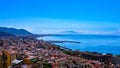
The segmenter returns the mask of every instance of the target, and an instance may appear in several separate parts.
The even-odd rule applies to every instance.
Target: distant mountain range
[[[76,35],[83,34],[75,31],[65,31],[60,33],[61,34],[69,34]]]
[[[85,33],[73,31],[62,31],[64,32],[60,32],[59,34],[72,35],[115,35],[120,36],[120,32],[113,33],[109,34],[101,34],[103,33],[99,34],[95,34]]]
[[[22,36],[27,36],[30,35],[28,36],[32,35],[33,35],[33,34],[24,29],[20,29],[12,28],[0,27],[0,35],[6,34],[4,35],[9,35]]]

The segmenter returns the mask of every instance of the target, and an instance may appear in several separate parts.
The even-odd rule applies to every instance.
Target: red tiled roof
[[[5,50],[7,53],[12,54],[17,54],[17,52],[13,50]]]
[[[2,53],[0,50],[0,55],[1,57]]]

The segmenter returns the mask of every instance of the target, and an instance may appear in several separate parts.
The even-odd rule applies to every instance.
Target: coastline
[[[19,47],[21,51],[19,51],[18,52],[18,55],[16,56],[20,55],[21,52],[24,53],[24,54],[25,56],[29,51],[30,53],[29,57],[34,55],[35,56],[39,57],[43,57],[45,58],[41,58],[39,59],[48,60],[48,62],[46,63],[52,64],[50,63],[49,62],[49,61],[53,63],[57,63],[55,62],[53,62],[60,59],[64,59],[61,61],[61,60],[57,62],[68,61],[73,58],[76,58],[76,60],[74,59],[71,61],[78,62],[76,61],[80,59],[79,58],[84,60],[85,58],[86,62],[86,64],[89,60],[92,61],[98,61],[102,63],[103,61],[105,65],[106,63],[107,62],[117,64],[116,59],[117,61],[119,57],[120,58],[119,56],[115,56],[111,54],[107,53],[108,54],[103,54],[98,52],[94,52],[86,51],[84,52],[80,50],[74,50],[67,48],[63,46],[58,45],[53,43],[47,42],[45,40],[34,38],[36,37],[31,38],[27,37],[17,37],[15,38],[12,39],[12,38],[1,39],[1,40],[6,41],[10,43],[12,44],[10,45],[14,44],[14,46],[10,46],[9,45],[9,50],[11,50],[11,47],[12,49],[12,51],[16,52],[18,51],[16,50],[19,50]],[[56,56],[60,58],[58,58],[52,59],[55,61],[52,61],[51,58],[56,57]],[[8,46],[3,46],[5,47],[4,49],[6,49],[6,47],[8,47]],[[24,51],[25,50],[26,50],[26,52],[25,54]],[[42,61],[44,65],[44,63],[46,62]],[[4,44],[7,44],[5,41]],[[23,47],[26,48],[23,50]],[[114,58],[115,62],[113,60]],[[66,64],[66,63],[67,62],[63,63]],[[22,44],[17,44],[20,43]],[[12,47],[14,47],[13,49]]]
[[[116,39],[116,37],[113,38],[113,36],[111,37],[110,36],[107,36],[107,37],[106,36],[105,37],[103,36],[102,39],[101,39],[101,36],[100,37],[99,36],[96,36],[94,37],[94,36],[90,36],[90,35],[86,36],[86,37],[85,36],[80,36],[80,40],[78,39],[79,37],[78,37],[78,34],[76,38],[74,36],[76,35],[74,35],[74,36],[72,35],[72,38],[70,39],[70,35],[69,36],[65,36],[63,35],[63,37],[62,36],[59,37],[59,36],[54,37],[53,35],[50,37],[50,35],[49,36],[40,37],[38,39],[42,39],[45,40],[46,42],[52,43],[57,45],[59,45],[63,47],[71,49],[71,50],[80,50],[80,51],[85,52],[85,51],[88,51],[88,52],[98,52],[98,53],[106,54],[109,53],[109,54],[113,54],[113,55],[120,55],[118,52],[116,52],[116,50],[118,51],[120,51],[118,50],[119,47],[118,47],[118,45],[112,46],[113,43],[116,43],[116,41],[114,40],[113,43],[110,43],[109,42],[106,44],[106,43],[104,43],[106,41],[107,43],[108,39],[111,39],[111,38]],[[111,48],[116,49],[116,50],[113,50],[113,51],[107,51],[107,50],[110,50]],[[104,50],[104,48],[106,48],[108,44],[110,47]],[[103,40],[105,40],[105,41],[103,41],[103,43],[99,39],[101,39],[102,40],[103,39]],[[72,41],[71,39],[73,39],[74,40],[75,39],[75,41]],[[87,43],[86,42],[84,42],[85,40],[88,41]],[[97,43],[96,42],[93,42],[93,41],[98,41]],[[97,40],[95,40],[96,38],[97,37],[98,39]],[[90,38],[88,40],[85,39]],[[99,43],[99,41],[102,43]],[[67,37],[69,37],[68,39]],[[83,38],[82,40],[81,38]],[[79,43],[78,41],[80,41]],[[70,39],[70,42],[69,39]],[[117,49],[116,49],[117,46]],[[73,38],[74,37],[74,38]],[[85,37],[85,38],[84,37]],[[64,39],[65,38],[65,39]],[[91,39],[92,38],[92,39]],[[117,39],[118,39],[118,38]],[[78,40],[78,41],[77,41]],[[84,41],[83,40],[84,40]],[[91,41],[92,41],[92,42]],[[115,42],[114,41],[115,41]],[[92,44],[91,44],[92,43]],[[105,45],[104,45],[105,44]]]

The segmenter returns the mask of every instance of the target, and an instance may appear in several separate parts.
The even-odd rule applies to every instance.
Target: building
[[[11,66],[11,62],[15,59],[16,59],[16,52],[12,50],[7,50],[3,51],[3,61],[4,63],[3,64],[4,68],[9,68],[7,67]]]
[[[2,65],[3,61],[2,63],[2,57],[3,55],[1,51],[0,52],[0,68],[3,68],[3,63]]]
[[[102,62],[112,62],[112,55],[106,55],[94,54],[88,53],[84,53],[83,52],[82,57],[88,60],[94,60]]]

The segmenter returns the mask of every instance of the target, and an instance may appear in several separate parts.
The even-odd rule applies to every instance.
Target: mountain
[[[61,32],[61,34],[69,34],[76,35],[83,34],[75,31],[63,31],[65,32]]]
[[[33,34],[24,29],[20,29],[12,28],[0,27],[0,31],[1,31],[11,34],[18,36],[24,36],[31,35]]]
[[[7,33],[7,32],[0,31],[0,37],[12,36],[16,36],[15,35]]]

